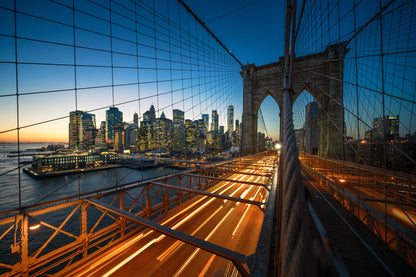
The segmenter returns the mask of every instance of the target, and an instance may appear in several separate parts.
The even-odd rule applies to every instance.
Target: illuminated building
[[[184,112],[180,110],[174,108],[173,113],[173,127],[172,142],[173,150],[176,151],[184,150],[185,148],[185,129],[184,116]]]
[[[227,131],[230,135],[233,131],[234,127],[234,109],[233,105],[229,105],[227,111]]]
[[[104,121],[102,121],[99,128],[95,138],[95,149],[99,149],[103,150],[107,148],[106,145],[106,122]]]
[[[136,124],[125,124],[124,129],[124,150],[130,150],[130,152],[137,152],[137,140],[138,128]]]
[[[119,108],[114,107],[110,107],[106,112],[106,141],[109,143],[113,143],[115,138],[115,128],[121,126],[122,126],[123,121],[123,117],[122,112],[117,109]]]
[[[155,145],[157,148],[157,150],[171,150],[172,146],[172,132],[171,134],[172,126],[172,122],[171,120],[166,118],[164,112],[162,112],[161,117],[156,119],[155,118],[154,127],[154,135]]]
[[[80,145],[80,134],[81,116],[83,112],[76,110],[78,111],[74,111],[70,112],[69,123],[69,148],[74,149],[79,149]]]
[[[218,133],[219,119],[218,114],[216,110],[212,110],[212,115],[211,132],[213,132]]]
[[[205,136],[208,132],[209,130],[209,114],[202,114],[202,118],[204,121],[205,127],[205,131],[204,129]]]
[[[312,154],[318,154],[319,140],[319,127],[318,118],[319,120],[318,113],[318,105],[316,101],[314,101],[307,104],[305,108],[305,115],[304,136],[304,149],[307,153]]]
[[[120,125],[119,124],[115,127],[114,128],[114,133],[115,137],[114,142],[114,151],[119,153],[123,152],[124,148],[124,128]]]
[[[94,148],[95,144],[95,137],[97,133],[95,118],[95,115],[84,112],[81,115],[81,121],[79,134],[80,136],[80,149],[87,150]]]
[[[138,114],[135,112],[133,116],[133,123],[137,128],[138,126]]]
[[[372,129],[373,139],[376,141],[382,141],[384,138],[383,132],[383,128],[385,128],[385,134],[386,134],[385,138],[388,140],[398,139],[400,138],[399,133],[399,116],[397,115],[395,116],[385,116],[384,119],[384,127],[383,124],[383,117],[378,117],[373,119],[373,131]]]
[[[196,128],[195,124],[191,121],[193,120],[186,119],[185,122],[186,141],[186,149],[191,149],[195,147],[196,137],[195,139]]]

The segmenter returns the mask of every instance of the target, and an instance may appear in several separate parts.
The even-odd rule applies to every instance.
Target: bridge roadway
[[[355,166],[344,163],[342,171],[349,173],[334,172],[334,168],[326,167],[318,162],[308,166],[314,170],[325,176],[339,186],[362,199],[381,213],[387,212],[388,217],[393,220],[404,228],[413,233],[416,229],[416,189],[412,180],[409,186],[404,185],[399,182],[396,186],[389,184],[391,186],[387,188],[388,193],[385,193],[385,179],[390,182],[397,181],[398,177],[386,175],[387,176],[379,176],[377,173],[363,167],[359,169]],[[389,201],[387,207],[384,203]],[[404,199],[404,201],[400,201],[397,199]],[[410,177],[405,176],[410,180]],[[406,180],[406,183],[410,182]]]
[[[61,272],[62,276],[199,276],[228,275],[238,273],[232,262],[220,257],[149,229],[144,229],[143,231],[113,248],[81,264],[77,264],[65,272]],[[259,206],[199,195],[172,210],[160,223],[171,228],[216,244],[248,256],[255,252],[264,214]],[[266,201],[268,193],[264,187],[260,186],[229,182],[220,182],[208,191],[213,193],[252,200],[262,202]],[[267,177],[239,174],[234,174],[226,179],[251,182],[266,183]],[[243,172],[256,173],[260,170],[247,170]]]
[[[321,186],[319,181],[304,174],[304,182],[311,194],[309,202],[309,210],[312,215],[311,234],[311,238],[313,245],[313,250],[315,258],[322,258],[325,248],[327,253],[332,254],[333,262],[338,260],[341,270],[332,270],[338,272],[340,276],[416,276],[416,270],[390,249],[357,218],[348,211]],[[328,260],[321,261],[321,265],[327,263]],[[321,241],[325,241],[323,246]]]

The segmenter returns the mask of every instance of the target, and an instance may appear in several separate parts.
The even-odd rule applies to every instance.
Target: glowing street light
[[[281,148],[281,144],[280,143],[276,143],[275,148],[278,150],[282,149]]]
[[[30,230],[37,230],[41,225],[41,221],[30,216],[28,216],[28,225]]]

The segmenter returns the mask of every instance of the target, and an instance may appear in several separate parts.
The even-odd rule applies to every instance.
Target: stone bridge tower
[[[343,159],[344,125],[343,94],[343,74],[344,58],[348,51],[345,43],[340,43],[329,46],[322,52],[295,58],[293,89],[290,96],[293,105],[297,97],[301,94],[303,90],[307,90],[314,98],[317,101],[319,109],[319,145],[318,154],[323,156]],[[283,82],[283,58],[280,58],[278,62],[260,66],[256,66],[253,64],[242,66],[243,88],[243,115],[242,140],[241,147],[242,155],[249,155],[257,152],[257,117],[259,108],[264,99],[269,95],[276,101],[282,112]],[[280,117],[276,114],[276,124]]]

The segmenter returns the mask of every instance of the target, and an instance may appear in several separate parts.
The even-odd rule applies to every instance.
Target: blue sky
[[[220,0],[188,0],[192,7],[196,7],[197,12],[202,15],[204,21],[232,52],[243,64],[252,63],[260,65],[276,62],[283,55],[284,27],[284,11],[286,1],[266,0],[259,1],[253,0],[247,0],[243,1],[233,0],[224,1]],[[275,139],[278,139],[279,129],[279,110],[277,104],[271,97],[267,97],[264,101],[261,107],[268,134]],[[254,4],[225,16],[212,21],[210,20],[251,3],[255,3]],[[259,122],[259,131],[263,131]]]

